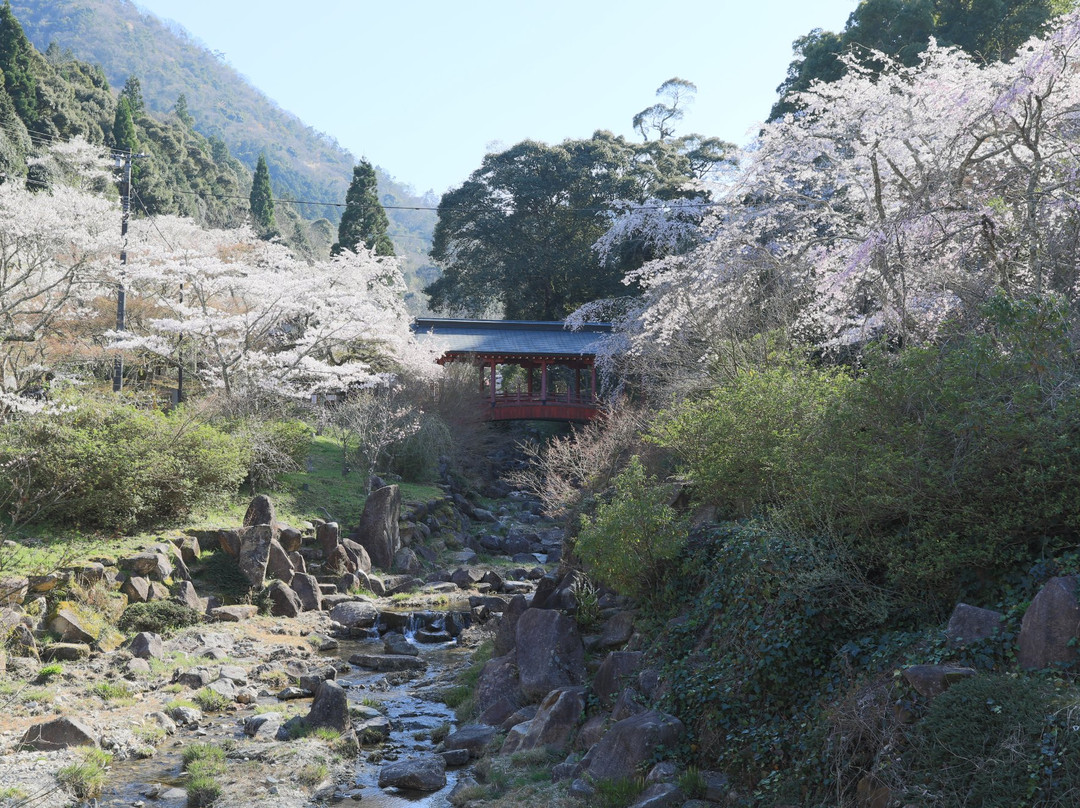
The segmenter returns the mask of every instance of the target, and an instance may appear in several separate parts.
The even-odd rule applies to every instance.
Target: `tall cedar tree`
[[[331,253],[336,256],[344,249],[355,250],[361,242],[367,249],[374,249],[377,256],[395,256],[395,250],[388,233],[389,222],[384,209],[378,198],[376,173],[369,162],[362,160],[354,169],[352,181],[346,195],[346,205],[338,230],[338,241],[332,247]]]
[[[138,151],[138,138],[129,101],[125,97],[121,97],[118,102],[114,119],[113,130],[114,147],[120,151],[129,151],[133,153]]]
[[[33,63],[34,50],[13,13],[9,3],[5,2],[0,9],[0,70],[5,88],[12,101],[19,116],[26,124],[32,126],[39,120],[38,89]]]
[[[249,200],[251,213],[256,230],[265,239],[277,234],[277,227],[274,214],[274,204],[267,164],[264,155],[260,155],[258,159]]]
[[[142,115],[145,111],[145,104],[142,93],[140,80],[133,75],[128,77],[120,93],[120,97],[127,99],[133,118]]]

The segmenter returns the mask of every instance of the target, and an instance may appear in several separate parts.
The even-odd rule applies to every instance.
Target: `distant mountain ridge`
[[[234,68],[220,59],[174,21],[167,23],[128,0],[12,0],[11,7],[31,42],[43,52],[51,42],[82,60],[101,65],[114,92],[133,74],[139,79],[147,109],[160,117],[172,113],[179,95],[184,95],[197,132],[220,138],[239,161],[253,170],[260,153],[265,153],[275,197],[342,204],[356,158],[330,136],[311,128],[258,90]],[[405,262],[407,276],[429,278],[434,271],[427,258],[436,217],[434,211],[394,210],[394,206],[434,206],[437,200],[418,196],[376,166],[382,202],[388,206],[391,236]],[[297,205],[300,215],[310,220],[325,217],[336,224],[341,210],[331,205]]]

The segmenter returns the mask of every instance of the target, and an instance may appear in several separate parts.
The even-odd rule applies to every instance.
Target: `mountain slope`
[[[304,124],[298,117],[284,110],[175,23],[166,23],[127,0],[15,0],[10,5],[32,43],[43,52],[51,42],[84,61],[101,65],[112,88],[120,88],[131,74],[139,78],[148,111],[160,116],[173,112],[179,95],[184,95],[197,132],[223,140],[233,155],[252,170],[261,152],[266,155],[275,197],[343,203],[356,158],[330,137]],[[436,215],[431,211],[399,211],[388,209],[393,238],[411,279],[417,272],[431,274],[425,266]],[[431,205],[377,167],[380,190],[384,204],[406,206]],[[340,209],[332,206],[300,205],[297,210],[304,218],[339,220]]]

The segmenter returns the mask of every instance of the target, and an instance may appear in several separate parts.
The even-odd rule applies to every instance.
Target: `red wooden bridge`
[[[547,420],[585,422],[595,419],[602,409],[597,391],[595,359],[600,342],[613,331],[611,323],[588,323],[572,332],[559,322],[478,320],[418,318],[412,327],[419,339],[433,341],[442,352],[438,363],[467,362],[479,368],[478,406],[483,408],[486,420]]]

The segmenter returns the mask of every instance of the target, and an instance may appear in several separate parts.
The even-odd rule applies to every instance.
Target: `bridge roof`
[[[435,340],[444,347],[444,354],[463,354],[550,357],[595,357],[599,343],[614,330],[611,323],[586,323],[578,330],[570,330],[561,322],[447,319],[441,318],[417,318],[412,327],[419,338]]]

